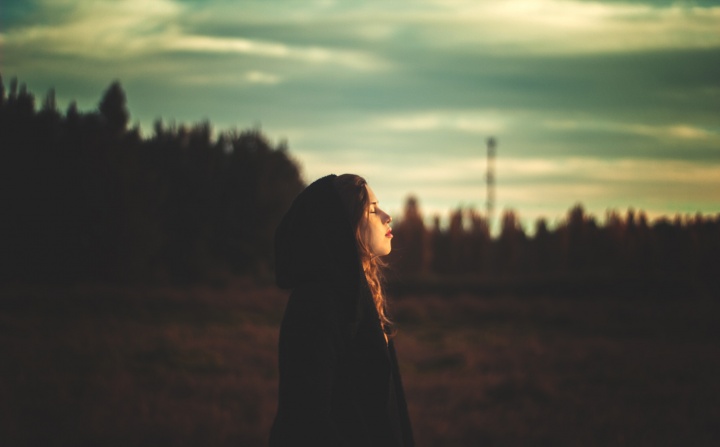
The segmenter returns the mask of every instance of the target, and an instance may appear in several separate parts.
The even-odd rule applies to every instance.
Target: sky
[[[4,0],[0,6],[0,71],[6,83],[15,76],[40,98],[52,87],[62,110],[74,99],[83,111],[95,110],[104,91],[116,79],[126,91],[132,121],[149,135],[154,120],[190,124],[208,120],[216,131],[260,127],[273,143],[285,140],[307,183],[329,173],[353,172],[365,176],[387,211],[400,216],[407,196],[416,195],[425,216],[442,215],[459,206],[486,209],[486,142],[491,136],[497,139],[495,216],[508,208],[517,211],[529,232],[538,216],[556,224],[579,202],[602,222],[607,210],[643,210],[651,217],[720,212],[720,1],[454,0],[257,0]]]

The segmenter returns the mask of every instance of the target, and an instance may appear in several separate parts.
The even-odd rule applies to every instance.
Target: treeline
[[[126,97],[119,82],[111,83],[99,102],[97,110],[81,113],[73,101],[64,114],[57,110],[54,90],[49,91],[37,111],[33,94],[13,78],[7,91],[0,76],[0,177],[2,181],[2,225],[0,233],[0,278],[6,281],[147,280],[197,280],[212,271],[267,273],[272,267],[273,232],[286,208],[304,186],[296,163],[290,157],[285,143],[273,145],[258,129],[222,132],[215,138],[208,122],[190,126],[155,123],[152,136],[143,139],[137,126],[130,129]]]
[[[58,111],[53,90],[48,92],[37,110],[33,94],[13,78],[7,91],[0,76],[0,177],[1,181],[0,278],[5,281],[74,281],[88,279],[118,281],[197,281],[218,270],[267,276],[272,275],[274,231],[286,209],[304,186],[297,163],[289,156],[286,143],[272,144],[259,129],[221,132],[215,137],[208,122],[192,125],[167,125],[157,119],[150,137],[142,138],[138,127],[129,127],[130,117],[121,83],[113,82],[99,101],[97,110],[81,113],[73,101],[64,113]],[[436,277],[501,278],[600,275],[693,275],[715,279],[720,268],[720,217],[680,216],[649,221],[643,212],[628,211],[625,215],[610,210],[602,224],[577,204],[560,224],[551,229],[544,219],[537,220],[532,237],[525,232],[514,210],[502,213],[499,236],[491,237],[486,217],[471,208],[451,211],[448,226],[441,226],[439,216],[427,227],[416,198],[409,198],[402,217],[395,223],[390,275],[399,280]]]
[[[644,212],[630,209],[624,215],[609,209],[602,225],[579,204],[570,209],[561,223],[551,230],[544,218],[537,220],[532,238],[525,232],[515,211],[507,210],[501,214],[499,236],[491,237],[487,218],[473,209],[457,209],[451,212],[447,229],[441,228],[439,217],[435,216],[433,225],[427,228],[416,197],[409,197],[402,217],[394,226],[393,250],[390,261],[392,278],[409,279],[452,276],[468,278],[491,279],[595,277],[691,277],[717,280],[720,269],[720,213],[713,217],[677,215],[671,219],[666,217],[650,222]]]

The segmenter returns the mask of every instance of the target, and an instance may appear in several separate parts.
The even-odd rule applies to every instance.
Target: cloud
[[[690,8],[675,4],[663,7],[646,4],[583,2],[564,0],[510,0],[499,2],[467,0],[437,0],[432,2],[439,8],[433,16],[436,27],[428,27],[428,38],[436,41],[438,45],[478,45],[491,52],[522,54],[569,54],[605,52],[619,52],[668,49],[713,48],[720,46],[720,35],[717,24],[720,19],[720,7]]]
[[[260,24],[275,29],[282,28],[302,39],[302,34],[319,39],[329,28],[337,38],[365,41],[372,45],[384,44],[401,48],[414,45],[436,48],[465,48],[487,54],[543,55],[554,54],[564,55],[652,50],[716,48],[720,46],[720,35],[717,24],[720,19],[720,5],[689,6],[678,2],[655,3],[622,1],[616,2],[562,0],[415,0],[410,5],[405,1],[367,1],[336,4],[328,8],[304,4],[301,10],[292,2],[282,2],[283,13],[279,13],[278,7],[260,7],[246,18],[241,16],[236,19],[238,24],[253,25]]]
[[[696,126],[687,124],[653,125],[634,123],[625,123],[594,121],[556,120],[547,120],[544,124],[547,128],[557,130],[597,130],[615,133],[624,133],[650,137],[657,139],[664,139],[669,138],[683,140],[717,140],[720,144],[720,135],[716,132]]]
[[[487,111],[441,110],[439,111],[415,112],[404,114],[389,115],[376,118],[370,125],[393,131],[408,132],[447,131],[455,131],[484,134],[502,131],[506,128],[507,117],[503,117],[496,111]]]
[[[573,156],[548,158],[528,157],[501,157],[495,160],[497,183],[504,185],[521,185],[526,188],[530,185],[555,185],[568,189],[571,194],[578,193],[574,188],[578,185],[608,185],[621,183],[625,185],[654,184],[681,184],[704,189],[711,185],[717,185],[704,194],[720,199],[720,165],[680,160],[652,160],[636,158],[612,159]],[[484,185],[487,166],[485,154],[467,157],[447,157],[440,153],[431,153],[421,157],[412,158],[398,154],[392,154],[373,160],[366,158],[359,163],[357,150],[339,148],[337,152],[329,154],[320,152],[302,151],[301,160],[320,176],[324,172],[335,172],[352,167],[397,185],[414,185],[425,184],[434,188],[441,184],[459,186]]]
[[[157,36],[168,32],[172,27],[172,23],[182,11],[177,4],[167,0],[148,2],[140,0],[125,0],[113,2],[78,2],[62,0],[56,2],[44,1],[41,6],[47,16],[52,16],[51,10],[55,12],[59,18],[53,21],[28,26],[14,27],[7,32],[7,44],[12,46],[29,47],[47,54],[61,54],[82,56],[94,58],[116,58],[149,51],[157,44]]]
[[[339,50],[317,47],[300,47],[288,45],[282,43],[241,38],[223,38],[208,36],[197,36],[167,35],[162,37],[162,41],[158,43],[158,47],[165,50],[178,51],[193,51],[207,53],[235,53],[272,58],[287,59],[316,64],[332,64],[359,70],[373,70],[385,68],[388,64],[369,54],[357,51]]]
[[[173,82],[180,84],[203,85],[218,85],[237,86],[240,84],[266,85],[271,86],[283,82],[283,78],[274,74],[261,71],[247,71],[243,73],[228,72],[198,73],[189,73],[175,74]]]
[[[151,2],[140,0],[127,0],[108,2],[75,2],[66,0],[54,3],[46,1],[42,8],[64,10],[63,20],[29,26],[12,28],[2,35],[4,44],[18,49],[23,48],[49,54],[106,60],[141,58],[169,52],[232,53],[268,58],[285,59],[312,64],[327,64],[357,70],[373,70],[387,68],[390,64],[367,52],[316,46],[297,46],[270,40],[261,40],[237,36],[227,37],[187,34],[179,25],[189,13],[181,4],[168,0],[158,0]]]
[[[203,14],[183,16],[183,23],[190,28],[205,30],[201,35],[212,35],[220,30],[229,35],[237,29],[246,29],[259,39],[282,36],[284,41],[316,45],[321,42],[330,47],[340,44],[357,50],[361,48],[372,53],[411,47],[439,48],[471,51],[477,54],[562,55],[680,49],[703,49],[720,47],[720,35],[717,24],[720,19],[720,6],[714,5],[690,7],[675,2],[664,4],[560,0],[454,0],[366,1],[361,2],[303,3],[282,1],[276,2],[245,2],[241,4],[210,2],[203,5]]]
[[[699,187],[703,185],[716,184],[720,185],[720,166],[688,161],[674,160],[621,159],[612,160],[588,157],[569,157],[556,159],[498,159],[497,164],[498,175],[510,182],[519,181],[531,183],[543,179],[561,179],[566,178],[589,182],[661,183],[682,183]],[[720,199],[720,188],[714,195]]]
[[[281,78],[276,75],[259,71],[250,71],[245,74],[245,78],[248,82],[252,83],[263,84],[268,84],[272,85],[281,82]]]

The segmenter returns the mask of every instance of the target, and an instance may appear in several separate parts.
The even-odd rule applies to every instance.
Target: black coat
[[[359,262],[353,232],[333,183],[334,175],[317,180],[297,197],[276,232],[276,273],[279,286],[292,289],[280,331],[279,356],[279,390],[278,411],[270,433],[270,446],[397,446],[410,447],[414,444],[393,343],[386,344],[378,317]]]

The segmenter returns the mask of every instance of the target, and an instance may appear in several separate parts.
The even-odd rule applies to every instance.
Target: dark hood
[[[341,287],[345,291],[353,291],[357,294],[362,273],[353,232],[350,222],[340,197],[334,186],[335,175],[330,175],[315,181],[296,197],[290,208],[283,218],[275,233],[276,283],[280,288],[291,289],[310,282],[329,282]]]

